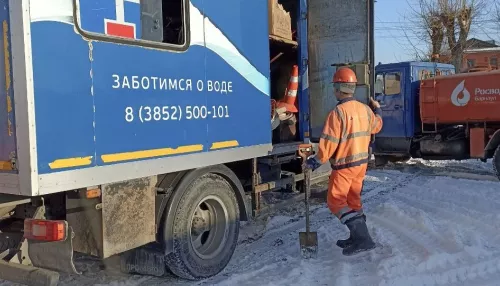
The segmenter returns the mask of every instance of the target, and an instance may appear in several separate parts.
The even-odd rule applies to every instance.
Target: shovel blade
[[[317,257],[318,247],[318,243],[317,232],[299,232],[299,237],[301,252],[302,257],[306,259],[311,258],[315,258]]]

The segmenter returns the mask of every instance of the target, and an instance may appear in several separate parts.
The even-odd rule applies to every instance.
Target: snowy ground
[[[170,278],[159,278],[139,276],[122,276],[101,271],[98,262],[87,259],[78,261],[78,267],[85,267],[83,276],[63,276],[60,285],[254,285],[458,285],[500,285],[500,182],[496,181],[491,170],[491,162],[484,163],[472,161],[460,162],[428,162],[414,159],[408,163],[368,172],[363,197],[368,226],[373,237],[382,247],[367,253],[352,257],[343,257],[339,248],[334,245],[337,239],[346,237],[348,231],[330,213],[323,202],[317,201],[313,208],[312,221],[312,231],[317,231],[319,239],[319,256],[311,261],[299,258],[298,231],[304,231],[304,221],[301,203],[242,227],[240,242],[230,263],[223,273],[206,281],[188,282]]]

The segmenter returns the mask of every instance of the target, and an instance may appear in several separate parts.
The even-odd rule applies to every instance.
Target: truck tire
[[[411,156],[406,156],[408,155],[402,156],[398,156],[380,155],[376,155],[375,158],[375,166],[378,167],[383,167],[389,163],[389,162],[394,163],[407,163],[410,159],[411,161]]]
[[[172,273],[182,278],[192,280],[204,279],[215,275],[224,269],[229,262],[235,250],[239,234],[240,220],[239,208],[235,192],[230,183],[221,176],[211,173],[205,173],[184,187],[180,186],[175,192],[182,192],[182,197],[176,207],[173,228],[173,251],[167,255],[165,259],[166,265]]]
[[[381,155],[375,155],[375,167],[383,167],[388,164],[389,160],[387,156]]]
[[[388,159],[389,162],[396,163],[406,163],[412,158],[409,156],[389,156]]]
[[[493,163],[493,169],[498,179],[500,180],[500,145],[499,145],[496,150],[493,156],[492,165]]]

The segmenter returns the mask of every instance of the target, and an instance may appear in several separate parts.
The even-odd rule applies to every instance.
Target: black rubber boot
[[[344,249],[345,248],[349,246],[353,243],[352,234],[352,232],[350,232],[350,234],[349,238],[342,240],[337,240],[336,245],[339,247]],[[363,214],[362,216],[365,222],[366,222],[366,216]]]
[[[336,245],[341,248],[343,249],[351,245],[353,241],[352,236],[352,234],[350,234],[349,238],[342,240],[337,240]]]
[[[350,230],[352,235],[352,243],[347,247],[343,249],[342,254],[348,256],[356,254],[360,252],[367,251],[374,249],[376,246],[371,237],[368,230],[365,220],[361,217],[356,217],[346,222],[346,224]]]

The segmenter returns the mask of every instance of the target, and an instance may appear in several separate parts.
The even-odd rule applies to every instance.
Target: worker
[[[341,223],[346,225],[350,231],[350,235],[348,239],[337,241],[337,246],[343,248],[342,253],[347,256],[374,249],[375,245],[367,229],[366,218],[362,208],[361,193],[369,159],[369,146],[372,134],[378,133],[382,128],[382,123],[380,104],[376,101],[370,98],[370,104],[374,111],[366,105],[356,100],[354,96],[357,80],[355,73],[349,67],[340,67],[336,72],[333,78],[334,91],[338,102],[337,106],[328,114],[319,143],[317,154],[309,157],[306,161],[306,167],[315,169],[330,160],[332,170],[329,180],[327,204],[332,213],[339,219]]]

